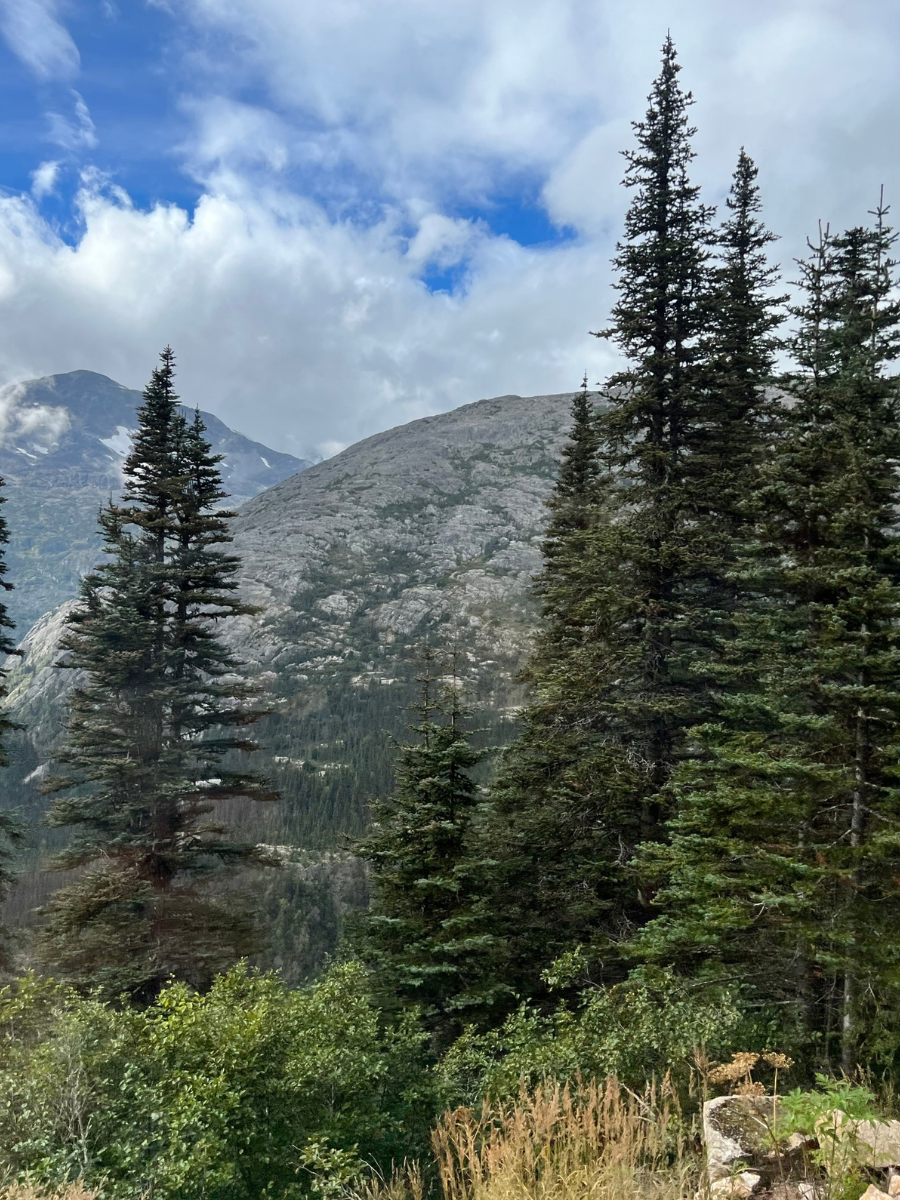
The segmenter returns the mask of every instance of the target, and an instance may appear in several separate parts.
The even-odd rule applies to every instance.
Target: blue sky
[[[672,30],[696,104],[698,178],[710,203],[720,203],[740,144],[758,160],[769,222],[783,237],[778,252],[788,265],[819,217],[844,224],[863,218],[881,184],[900,194],[900,14],[889,0],[673,0],[256,0],[0,0],[0,382],[83,367],[140,387],[165,341],[177,349],[183,394],[244,431],[293,452],[322,454],[379,429],[490,394],[559,391],[577,386],[584,369],[598,380],[614,366],[610,350],[586,335],[605,321],[611,299],[609,263],[624,207],[619,151],[630,143],[629,121],[640,116],[667,28]]]

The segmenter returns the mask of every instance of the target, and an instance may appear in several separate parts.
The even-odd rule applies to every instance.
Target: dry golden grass
[[[445,1200],[690,1200],[698,1189],[698,1162],[672,1090],[666,1085],[639,1096],[622,1089],[613,1078],[603,1084],[591,1083],[572,1090],[552,1084],[521,1094],[516,1105],[484,1107],[479,1115],[466,1108],[447,1113],[433,1133],[433,1145]]]
[[[0,1200],[95,1200],[97,1193],[86,1189],[78,1182],[56,1191],[37,1190],[29,1185],[14,1185],[0,1193]]]

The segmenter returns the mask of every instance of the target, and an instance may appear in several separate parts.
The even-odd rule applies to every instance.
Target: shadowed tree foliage
[[[644,934],[648,950],[695,973],[740,975],[762,1001],[775,1002],[826,1057],[839,1054],[846,1071],[866,1057],[894,1054],[900,980],[896,927],[900,921],[900,789],[900,620],[900,392],[892,366],[900,350],[900,309],[894,301],[893,235],[879,207],[875,228],[855,228],[838,237],[824,233],[801,269],[804,292],[793,349],[798,369],[786,382],[791,395],[773,457],[760,472],[757,488],[758,531],[738,580],[755,602],[746,606],[732,650],[733,679],[743,683],[725,696],[720,720],[697,729],[698,758],[676,777],[679,811],[671,827],[671,845],[650,851],[667,880],[657,900],[665,912]]]
[[[473,749],[457,685],[455,667],[427,648],[423,651],[417,723],[411,727],[417,741],[401,747],[393,795],[372,805],[373,827],[354,849],[371,864],[373,879],[372,907],[356,924],[355,944],[387,1003],[418,1004],[438,1046],[444,1046],[468,1024],[486,1022],[508,989],[502,980],[489,978],[484,966],[495,944],[487,932],[480,898],[484,872],[494,865],[471,859],[471,833],[480,798],[470,773],[491,751]]]
[[[47,785],[57,794],[48,819],[52,825],[74,827],[72,840],[55,865],[60,868],[87,868],[77,881],[56,894],[47,907],[41,947],[42,958],[70,980],[147,1001],[172,977],[204,989],[218,971],[257,948],[258,936],[241,907],[212,898],[202,886],[227,870],[261,859],[256,847],[237,841],[215,817],[216,804],[228,798],[275,799],[263,780],[231,765],[235,752],[256,749],[242,731],[262,714],[252,689],[240,679],[238,662],[217,636],[220,622],[251,611],[236,596],[237,558],[228,552],[230,513],[214,507],[223,498],[216,456],[211,453],[199,415],[189,424],[178,410],[172,352],[166,349],[145,393],[132,451],[126,461],[124,502],[109,504],[99,516],[107,557],[83,582],[80,604],[71,617],[64,666],[81,674],[71,697],[66,739],[56,758],[69,771]]]
[[[532,697],[521,717],[523,733],[505,755],[492,791],[490,816],[483,829],[484,849],[497,863],[489,878],[493,892],[488,906],[504,957],[502,971],[514,994],[542,995],[541,968],[602,921],[607,929],[619,925],[629,903],[618,841],[621,825],[607,791],[601,801],[609,805],[604,818],[598,819],[598,766],[606,752],[602,735],[585,720],[585,701],[593,683],[585,671],[585,647],[595,634],[601,572],[605,567],[596,554],[597,539],[607,514],[610,481],[599,454],[598,415],[586,379],[572,401],[572,424],[553,493],[548,501],[549,519],[543,546],[544,566],[536,584],[544,618],[523,677],[531,685]]]

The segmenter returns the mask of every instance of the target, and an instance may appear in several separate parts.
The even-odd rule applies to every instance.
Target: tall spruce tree
[[[500,859],[494,905],[522,993],[541,996],[540,969],[567,944],[593,942],[609,980],[628,970],[619,950],[650,917],[653,880],[646,877],[638,847],[662,838],[674,801],[670,786],[673,769],[697,752],[689,728],[716,713],[742,597],[731,575],[753,520],[747,501],[771,431],[773,406],[768,393],[781,306],[765,254],[772,237],[761,223],[755,164],[742,151],[728,201],[728,218],[718,233],[688,174],[691,159],[690,94],[681,90],[675,48],[668,38],[645,120],[635,123],[638,149],[628,152],[625,185],[635,190],[616,260],[619,296],[608,331],[630,361],[610,382],[603,408],[592,422],[576,419],[573,449],[593,465],[574,521],[560,522],[554,508],[542,582],[545,624],[528,670],[535,696],[524,715],[525,734],[507,757],[494,790],[496,820],[490,836]],[[566,463],[553,504],[567,513]]]
[[[706,344],[715,299],[710,260],[712,210],[699,201],[699,188],[689,180],[694,130],[687,122],[692,98],[678,83],[680,68],[671,38],[667,38],[645,121],[634,123],[639,148],[627,152],[626,186],[635,189],[615,263],[619,296],[608,332],[630,364],[612,380],[611,405],[602,429],[622,504],[600,553],[614,562],[623,594],[610,625],[596,638],[590,652],[598,684],[594,720],[619,742],[632,779],[637,836],[628,829],[630,845],[655,835],[665,814],[664,792],[686,721],[700,699],[690,669],[698,638],[696,611],[708,565],[712,521],[698,522],[693,454],[718,421],[715,396],[705,384]]]
[[[616,260],[618,297],[608,331],[630,362],[610,383],[605,407],[589,430],[595,464],[589,529],[564,530],[548,541],[546,592],[553,604],[530,671],[536,699],[525,715],[525,741],[508,758],[495,792],[499,830],[505,837],[496,908],[523,969],[522,991],[540,994],[540,970],[566,943],[595,941],[609,965],[615,949],[645,918],[648,895],[629,865],[639,842],[658,835],[666,815],[669,773],[683,750],[683,732],[707,698],[695,672],[698,660],[709,655],[709,580],[721,533],[708,495],[700,506],[696,467],[700,454],[712,455],[723,440],[708,365],[711,322],[718,294],[711,264],[712,216],[687,174],[693,157],[688,111],[693,99],[681,89],[675,46],[667,37],[645,119],[634,124],[638,148],[627,152],[626,186],[634,190]],[[556,569],[569,556],[578,569],[568,574]]]
[[[256,748],[240,731],[262,715],[251,688],[234,680],[238,662],[217,637],[218,623],[250,609],[235,596],[238,559],[227,552],[230,514],[214,508],[223,497],[217,464],[198,416],[186,423],[174,391],[174,358],[167,347],[146,391],[132,448],[124,467],[126,485],[123,503],[107,505],[100,517],[107,558],[83,581],[80,604],[71,618],[64,667],[82,672],[85,680],[72,691],[67,734],[57,758],[69,771],[47,787],[58,794],[49,816],[50,825],[75,827],[71,843],[56,861],[59,868],[87,868],[86,874],[51,899],[41,943],[42,957],[73,982],[146,1001],[171,977],[205,988],[216,972],[256,948],[255,931],[238,906],[207,894],[202,885],[231,868],[260,860],[256,847],[235,839],[213,815],[217,805],[228,798],[274,799],[264,781],[230,765],[234,752]]]
[[[471,832],[480,797],[470,772],[490,751],[474,749],[466,725],[453,662],[450,680],[445,677],[446,662],[428,647],[423,653],[417,723],[411,728],[418,740],[400,748],[395,791],[389,799],[373,803],[373,827],[354,849],[372,866],[374,894],[370,910],[357,921],[355,947],[371,969],[377,988],[387,1002],[421,1006],[423,1020],[432,1031],[437,1048],[445,1046],[470,1023],[485,1024],[508,989],[497,977],[490,979],[484,965],[495,949],[493,937],[484,931],[484,915],[477,881],[485,867],[471,857]]]
[[[900,748],[900,391],[892,366],[900,350],[900,310],[893,300],[892,234],[879,207],[874,228],[855,228],[836,238],[824,233],[801,272],[805,296],[793,349],[799,369],[787,382],[791,394],[775,456],[760,475],[758,544],[744,566],[742,583],[755,600],[744,612],[734,650],[735,676],[745,683],[725,699],[720,721],[696,731],[705,752],[676,779],[680,803],[669,846],[656,852],[668,882],[657,899],[665,914],[645,931],[649,952],[699,974],[734,976],[796,1023],[811,1048],[850,1071],[863,1055],[897,1053],[896,1020],[900,1004],[900,955],[894,933],[900,917],[900,790],[897,785]]]
[[[505,755],[491,792],[491,816],[481,832],[496,865],[492,873],[491,924],[504,950],[503,972],[514,993],[537,999],[544,993],[540,970],[572,944],[585,939],[599,926],[621,933],[628,927],[632,888],[622,850],[621,831],[631,818],[611,794],[603,768],[609,758],[605,734],[586,720],[586,701],[595,685],[587,650],[617,596],[615,573],[597,551],[609,515],[610,477],[601,458],[597,408],[586,379],[572,400],[570,437],[563,449],[556,485],[547,503],[549,519],[543,546],[544,566],[535,583],[543,620],[522,679],[531,687],[530,703],[521,715],[522,733]]]

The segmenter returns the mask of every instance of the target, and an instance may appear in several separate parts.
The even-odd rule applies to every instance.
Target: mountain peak
[[[122,487],[122,465],[128,452],[143,394],[94,371],[77,370],[8,385],[0,390],[0,473],[5,481],[7,502],[4,511],[12,536],[7,556],[15,589],[8,601],[10,614],[21,630],[73,595],[81,575],[93,566],[99,555],[100,540],[97,531],[97,510]],[[221,466],[225,488],[235,506],[287,477],[307,468],[310,462],[267,447],[232,430],[213,414],[201,412],[213,450],[225,456]]]

